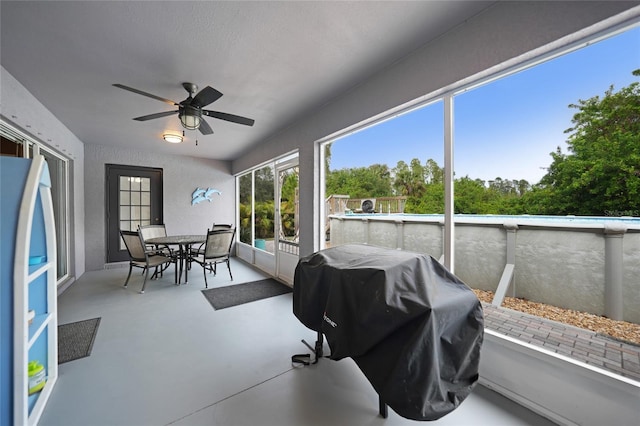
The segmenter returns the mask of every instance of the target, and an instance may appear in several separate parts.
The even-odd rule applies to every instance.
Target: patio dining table
[[[158,237],[145,240],[145,243],[157,245],[179,245],[178,258],[179,265],[177,262],[175,268],[179,268],[177,276],[178,276],[176,285],[181,283],[182,274],[183,270],[185,275],[184,283],[188,284],[188,268],[187,261],[189,254],[191,245],[204,243],[206,240],[206,235],[175,235],[171,236]]]

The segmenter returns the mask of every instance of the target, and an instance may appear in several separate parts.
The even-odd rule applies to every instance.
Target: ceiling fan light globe
[[[184,128],[185,128],[189,130],[195,130],[199,128],[201,119],[199,116],[195,115],[182,114],[181,116],[180,114],[180,120]]]

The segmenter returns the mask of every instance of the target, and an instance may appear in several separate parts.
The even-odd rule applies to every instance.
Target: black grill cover
[[[295,272],[293,298],[293,310],[296,317],[308,328],[324,334],[331,349],[331,358],[337,360],[351,356],[386,404],[403,417],[415,420],[435,420],[454,410],[469,394],[477,381],[480,352],[483,336],[483,314],[480,302],[469,288],[434,259],[427,255],[363,245],[345,245],[320,251],[299,261]]]

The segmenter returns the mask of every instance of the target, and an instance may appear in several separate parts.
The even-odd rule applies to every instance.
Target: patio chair
[[[207,268],[216,276],[216,264],[226,262],[231,280],[233,280],[232,273],[230,267],[229,259],[232,245],[235,234],[235,228],[230,229],[216,229],[207,231],[207,238],[204,246],[204,250],[193,251],[190,257],[190,261],[198,263],[202,266],[205,280],[205,288],[208,288],[207,275]]]
[[[151,250],[155,249],[158,254],[165,254],[163,255],[174,257],[174,253],[173,252],[168,245],[159,245],[147,244],[146,240],[158,237],[166,237],[167,235],[166,228],[164,224],[158,225],[138,225],[138,230],[143,241],[145,241],[145,246],[147,250]]]
[[[154,268],[153,280],[159,273],[161,274],[170,264],[174,262],[174,258],[161,254],[157,254],[155,249],[149,250],[145,249],[144,241],[138,232],[134,231],[128,231],[120,230],[121,236],[124,242],[130,257],[129,273],[123,287],[127,287],[132,271],[132,267],[144,268],[145,276],[143,284],[140,293],[143,294],[145,289],[149,273],[149,269]],[[176,279],[177,282],[177,274]]]
[[[204,243],[195,248],[191,248],[190,251],[190,257],[193,256],[198,256],[204,254],[204,248],[205,244]],[[216,224],[215,221],[212,225],[211,231],[212,230],[224,230],[233,229],[233,225],[229,224]],[[188,267],[190,271],[191,268],[191,259],[188,263]],[[207,233],[209,230],[208,228]]]

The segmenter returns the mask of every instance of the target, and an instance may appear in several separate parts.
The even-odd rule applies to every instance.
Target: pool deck
[[[622,376],[640,382],[640,346],[615,339],[595,332],[505,308],[499,308],[483,302],[483,307],[485,319],[485,327],[531,344],[577,360]]]

